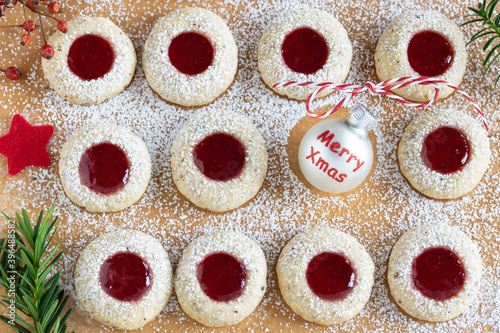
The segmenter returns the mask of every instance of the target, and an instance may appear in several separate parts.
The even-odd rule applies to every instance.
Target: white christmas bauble
[[[300,168],[306,179],[315,187],[325,192],[332,193],[339,193],[348,191],[355,188],[363,182],[370,172],[373,162],[373,149],[367,131],[375,126],[377,120],[365,107],[358,105],[351,110],[348,119],[330,119],[322,121],[312,127],[304,136],[300,144],[298,156]]]

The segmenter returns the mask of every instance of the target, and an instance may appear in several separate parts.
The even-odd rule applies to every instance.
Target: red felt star
[[[31,126],[21,115],[17,114],[13,117],[10,130],[8,134],[0,138],[0,153],[6,156],[8,160],[8,170],[10,175],[16,175],[27,166],[31,165],[45,167],[49,166],[51,162],[47,151],[46,146],[54,131],[54,127],[50,125],[40,126]]]

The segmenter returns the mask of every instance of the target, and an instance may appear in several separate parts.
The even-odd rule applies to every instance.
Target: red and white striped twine
[[[367,91],[372,95],[384,95],[390,98],[410,106],[419,107],[425,107],[435,102],[438,98],[439,93],[441,89],[441,85],[447,86],[457,91],[473,104],[475,108],[481,117],[485,128],[488,133],[489,127],[486,117],[476,102],[464,91],[460,88],[450,84],[446,81],[425,77],[402,77],[398,78],[389,79],[379,83],[368,82],[364,85],[346,84],[337,84],[330,82],[298,82],[294,81],[277,83],[273,85],[273,88],[280,87],[296,86],[300,87],[309,86],[315,86],[319,88],[309,95],[306,102],[306,108],[309,115],[314,118],[324,118],[339,110],[342,106],[359,93]],[[413,85],[427,85],[433,87],[435,91],[434,97],[430,100],[424,103],[415,103],[407,100],[391,92],[391,90],[407,87]],[[316,114],[311,111],[311,104],[318,94],[328,89],[340,91],[348,94],[333,108],[322,114]]]

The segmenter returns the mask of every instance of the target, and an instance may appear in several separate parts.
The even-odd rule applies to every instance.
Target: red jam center
[[[113,48],[107,40],[97,35],[88,34],[80,37],[75,40],[71,46],[68,55],[68,65],[72,72],[80,78],[87,81],[100,78],[102,77],[110,71],[114,63],[115,59]]]
[[[449,127],[441,127],[428,134],[423,143],[421,154],[424,164],[428,166],[431,170],[444,174],[452,173],[462,169],[469,159],[469,143],[465,135],[455,128]]]
[[[215,253],[208,256],[198,265],[197,272],[197,277],[202,289],[208,297],[216,301],[230,301],[240,296],[246,284],[246,271],[244,265],[231,255],[224,253]]]
[[[170,61],[175,68],[186,75],[196,75],[203,72],[212,64],[214,56],[214,49],[210,40],[202,34],[194,32],[186,32],[177,36],[172,40],[168,50],[168,54]]]
[[[450,67],[453,60],[454,54],[453,48],[447,39],[442,35],[433,31],[424,31],[418,33],[413,36],[409,43],[407,51],[408,55],[408,60],[411,66],[420,76],[433,77],[441,75]]]
[[[194,147],[193,156],[195,164],[204,175],[213,180],[220,181],[226,181],[234,178],[240,175],[245,164],[246,151],[242,143],[232,135],[221,133],[215,133],[205,138]]]
[[[98,193],[107,195],[112,194],[123,188],[128,180],[129,174],[129,162],[125,153],[119,146],[110,143],[104,142],[87,149],[81,157],[79,169],[82,182],[85,186]]]
[[[356,275],[350,262],[343,256],[336,253],[324,252],[317,255],[309,262],[306,273],[306,278],[309,286],[316,295],[322,299],[332,301],[343,299],[348,295],[354,286]]]
[[[319,33],[312,29],[304,27],[305,28],[299,28],[289,33],[284,40],[281,49],[284,62],[290,69],[296,72],[306,74],[313,74],[323,67],[327,60],[329,51],[328,46],[324,38]]]
[[[444,248],[439,247],[427,249],[413,261],[412,274],[413,281],[416,288],[421,291],[423,295],[436,300],[443,300],[451,298],[461,290],[464,284],[465,278],[465,271],[461,261],[453,252]]]
[[[101,286],[106,293],[112,297],[120,301],[136,301],[143,297],[149,289],[152,283],[152,276],[149,265],[143,259],[137,255],[129,252],[122,252],[114,255],[106,260],[103,264],[100,270],[100,282]]]

